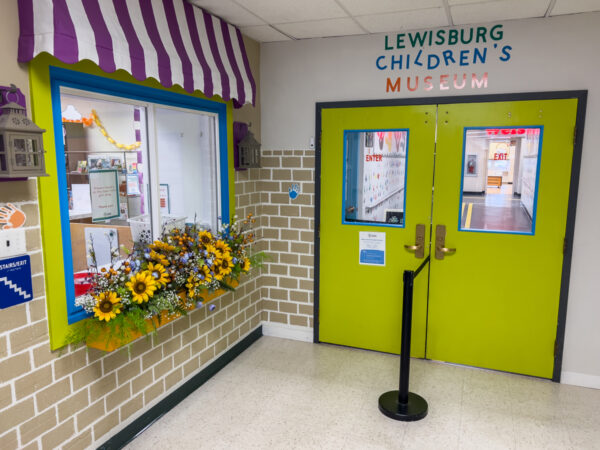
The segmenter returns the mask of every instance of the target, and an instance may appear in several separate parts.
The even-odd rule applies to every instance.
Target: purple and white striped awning
[[[152,76],[167,88],[177,83],[189,92],[200,91],[208,97],[219,95],[226,101],[232,99],[236,106],[255,102],[256,87],[239,29],[183,0],[19,0],[20,31],[18,60],[26,63],[42,52],[48,52],[63,62],[71,64],[86,59],[93,61],[105,72],[113,72],[118,69],[124,69],[140,81]]]

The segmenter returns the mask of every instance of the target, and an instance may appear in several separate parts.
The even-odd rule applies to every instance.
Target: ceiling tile
[[[431,8],[431,9],[412,11],[373,15],[357,16],[356,19],[361,25],[371,33],[388,32],[398,31],[408,29],[415,29],[433,27],[441,27],[449,25],[445,12],[443,8]]]
[[[240,28],[241,33],[259,42],[270,42],[291,40],[289,37],[281,33],[268,25],[258,26],[246,27]]]
[[[453,22],[458,25],[501,21],[506,20],[539,17],[543,17],[547,10],[550,0],[504,0],[499,1],[451,6],[450,9]]]
[[[443,0],[371,0],[367,1],[363,0],[337,0],[351,15],[369,15],[403,11],[423,9],[443,6]]]
[[[255,14],[267,22],[273,24],[299,22],[332,18],[348,17],[341,7],[333,0],[236,0],[237,3]]]
[[[551,16],[596,11],[600,11],[600,0],[557,0],[550,14]]]
[[[254,26],[266,24],[265,22],[231,0],[188,0],[193,4],[202,8],[211,14],[217,16],[238,27]]]
[[[322,37],[342,36],[362,34],[366,32],[358,26],[351,18],[338,18],[336,19],[329,19],[316,21],[293,23],[280,24],[274,25],[279,29],[285,33],[298,39]]]

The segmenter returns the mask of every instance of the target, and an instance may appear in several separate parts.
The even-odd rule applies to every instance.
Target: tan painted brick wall
[[[109,354],[84,348],[69,348],[59,352],[50,352],[49,347],[36,181],[0,182],[0,204],[10,201],[27,212],[28,251],[32,259],[35,299],[29,302],[0,311],[0,449],[7,450],[27,448],[41,449],[82,449],[97,446],[113,435],[259,326],[261,322],[262,289],[260,271],[244,279],[235,293],[229,293],[214,301],[214,312],[204,307],[159,329],[157,337],[139,339],[132,344],[129,351],[121,350]],[[257,190],[259,171],[255,169],[235,174],[236,202],[240,206],[237,212],[241,218],[251,212],[257,217],[257,233],[261,235],[260,194]],[[259,241],[255,244],[257,251],[263,244]]]
[[[262,245],[272,258],[265,266],[262,283],[263,289],[262,320],[268,322],[273,322],[313,328],[314,237],[315,171],[315,150],[263,150],[259,187],[262,203]],[[292,200],[288,192],[295,184],[299,186],[299,195]]]

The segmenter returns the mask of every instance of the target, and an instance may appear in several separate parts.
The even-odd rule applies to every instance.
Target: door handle
[[[425,224],[417,224],[416,226],[415,241],[415,245],[404,245],[405,250],[414,251],[415,257],[418,258],[424,258],[425,229]]]
[[[436,259],[443,260],[446,255],[454,254],[456,252],[456,248],[449,248],[445,247],[446,229],[445,225],[437,225],[436,230],[435,257]]]

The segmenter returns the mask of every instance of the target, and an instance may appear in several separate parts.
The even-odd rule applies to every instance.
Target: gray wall
[[[588,13],[561,17],[503,22],[504,36],[498,46],[511,45],[513,57],[507,62],[499,62],[497,49],[491,50],[487,64],[464,67],[457,66],[429,71],[422,69],[379,71],[375,65],[376,58],[385,53],[406,54],[406,50],[384,51],[384,35],[359,36],[266,43],[261,46],[261,77],[262,141],[264,149],[307,149],[315,126],[315,102],[324,101],[502,93],[587,89],[589,93],[575,235],[562,381],[600,388],[600,329],[598,323],[600,304],[597,299],[600,291],[597,256],[600,252],[600,235],[596,232],[600,218],[597,195],[600,191],[600,153],[596,149],[600,136],[600,90],[598,86],[600,67],[600,13]],[[420,88],[413,92],[407,91],[404,77],[450,74],[458,73],[461,77],[463,72],[468,74],[488,72],[488,88],[472,89],[469,85],[461,90],[451,89],[440,91],[437,87],[429,91]],[[403,77],[402,92],[385,93],[387,76]],[[396,33],[389,33],[390,42],[394,42]],[[436,52],[444,51],[445,47],[435,47]]]

